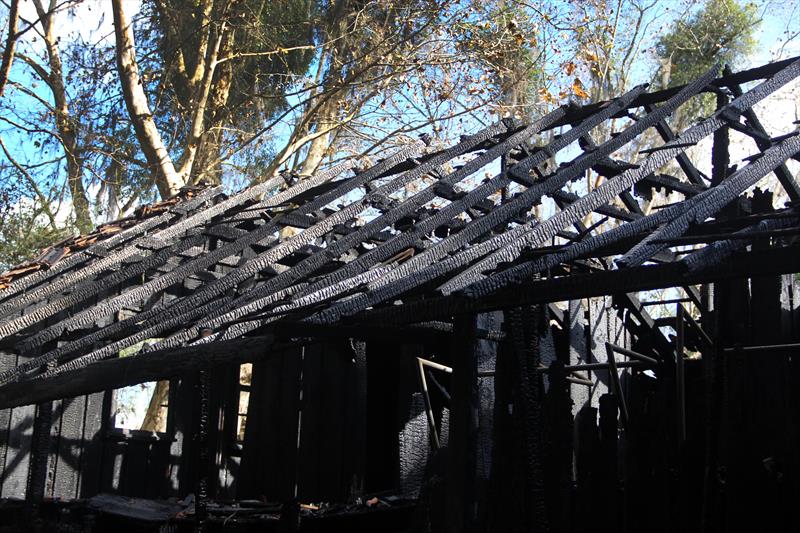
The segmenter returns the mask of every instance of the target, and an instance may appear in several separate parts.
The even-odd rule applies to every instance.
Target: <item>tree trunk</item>
[[[43,34],[48,54],[49,74],[35,69],[48,85],[53,95],[56,126],[66,157],[68,185],[72,199],[76,226],[82,235],[89,232],[94,228],[90,212],[90,207],[82,180],[83,164],[79,151],[77,126],[70,114],[66,91],[63,79],[62,64],[58,47],[57,38],[53,30],[53,18],[55,7],[52,3],[46,12],[41,0],[35,0],[34,4],[40,19],[43,30]]]
[[[157,382],[150,400],[147,411],[144,418],[140,429],[144,431],[159,432],[166,432],[167,426],[167,409],[162,409],[162,406],[166,405],[168,401],[169,389],[169,381],[166,380]]]
[[[0,64],[0,96],[3,95],[5,86],[10,72],[13,60],[15,47],[18,35],[17,30],[19,17],[18,8],[19,0],[11,0],[11,4],[9,10],[8,32],[7,37],[6,44]]]
[[[135,44],[132,24],[125,13],[122,4],[123,0],[112,0],[115,32],[117,66],[124,98],[139,143],[150,167],[155,176],[156,184],[163,199],[177,193],[185,183],[175,170],[174,166],[155,124],[139,74],[135,53]]]
[[[330,148],[333,129],[336,119],[336,112],[338,105],[338,100],[334,94],[322,105],[318,112],[318,117],[315,122],[315,126],[317,131],[331,130],[312,140],[299,174],[304,177],[312,175],[319,166]]]

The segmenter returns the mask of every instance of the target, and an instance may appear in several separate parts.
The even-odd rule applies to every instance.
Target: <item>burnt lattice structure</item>
[[[800,77],[800,59],[719,76],[716,68],[686,86],[652,93],[641,85],[607,103],[560,107],[528,125],[506,119],[439,151],[425,137],[366,169],[348,161],[309,177],[280,176],[228,196],[218,187],[197,187],[84,238],[66,241],[0,278],[0,489],[3,497],[69,500],[108,492],[156,500],[195,494],[197,524],[224,528],[217,502],[257,498],[282,503],[282,524],[297,512],[287,500],[353,503],[381,490],[402,493],[412,517],[406,522],[458,531],[579,530],[597,521],[614,530],[728,530],[736,524],[790,531],[798,522],[787,510],[799,494],[800,370],[797,359],[798,319],[800,188],[790,168],[800,152],[800,136],[793,125],[777,136],[766,131],[753,108]],[[156,380],[170,380],[166,430],[159,432],[116,431],[112,417],[114,389]],[[670,122],[690,101],[716,98],[716,111],[675,133]],[[243,437],[236,428],[241,409],[240,363],[254,363]],[[748,138],[749,157],[731,166],[730,138]],[[707,138],[710,172],[686,153]],[[649,210],[653,189],[668,192],[675,201]],[[669,288],[643,302],[640,292]],[[772,190],[753,187],[769,177]],[[765,509],[759,518],[744,503]],[[148,342],[131,357],[120,354]]]

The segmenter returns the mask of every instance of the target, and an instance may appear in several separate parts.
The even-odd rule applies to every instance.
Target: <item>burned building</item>
[[[800,524],[792,505],[800,494],[800,312],[798,305],[800,186],[791,171],[800,153],[800,137],[794,125],[775,135],[762,125],[756,111],[800,75],[800,60],[793,59],[734,74],[713,69],[684,87],[650,92],[644,84],[608,102],[560,107],[527,125],[507,118],[442,150],[424,138],[363,169],[350,160],[308,177],[278,176],[231,195],[212,185],[187,188],[177,196],[45,250],[40,257],[0,276],[0,521],[19,530],[101,531],[124,526],[156,531],[335,531],[582,531],[594,526],[611,531],[720,531],[741,530],[797,531]],[[716,100],[716,111],[675,132],[671,118],[696,98]],[[745,158],[731,156],[734,139],[748,150]],[[668,193],[669,202],[653,206],[653,192]]]

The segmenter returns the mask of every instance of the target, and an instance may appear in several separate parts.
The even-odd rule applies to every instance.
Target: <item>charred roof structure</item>
[[[0,515],[10,521],[19,508],[46,514],[54,524],[69,520],[88,531],[124,520],[209,531],[270,525],[282,531],[356,529],[391,531],[571,531],[597,526],[618,531],[798,530],[798,517],[789,504],[800,496],[800,313],[797,274],[800,270],[800,186],[789,168],[800,155],[798,128],[770,135],[757,117],[755,106],[800,77],[800,58],[733,74],[713,69],[686,86],[650,93],[643,84],[609,102],[560,107],[528,125],[505,119],[445,149],[433,149],[427,137],[364,169],[348,161],[309,177],[279,176],[229,196],[215,186],[189,188],[176,198],[139,210],[134,216],[49,248],[38,259],[0,276],[0,478]],[[121,390],[150,382],[146,415],[162,421],[131,428],[120,424]],[[716,111],[675,132],[671,120],[690,100],[716,98]],[[732,137],[746,138],[750,156],[731,166]],[[670,193],[671,204],[644,208],[654,189]],[[702,142],[710,147],[702,164],[686,152]],[[774,175],[774,191],[755,187]]]

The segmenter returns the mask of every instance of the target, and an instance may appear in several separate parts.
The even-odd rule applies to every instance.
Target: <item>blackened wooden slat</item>
[[[55,484],[55,480],[58,470],[61,466],[60,461],[59,449],[60,441],[60,434],[63,424],[63,416],[64,400],[58,400],[53,402],[53,411],[50,426],[50,436],[49,449],[47,457],[46,475],[44,487],[44,498],[53,498],[56,490]]]
[[[347,386],[343,389],[346,399],[345,416],[347,421],[344,441],[346,457],[344,472],[346,476],[344,480],[349,502],[363,496],[365,483],[367,424],[367,387],[366,342],[354,339],[350,339],[353,352],[348,375]]]
[[[4,409],[0,411],[0,494],[2,494],[3,481],[5,477],[5,463],[9,448],[10,426],[12,409]],[[13,368],[17,363],[17,355],[11,352],[0,350],[0,373]]]
[[[64,400],[61,416],[61,429],[58,447],[59,462],[56,471],[54,496],[63,499],[73,499],[79,497],[78,489],[83,448],[83,438],[85,418],[86,397],[80,396]]]
[[[280,389],[280,405],[279,420],[276,429],[278,436],[278,452],[275,457],[278,467],[275,471],[278,484],[275,489],[277,497],[284,501],[295,496],[295,488],[298,480],[299,448],[298,438],[299,424],[299,413],[301,406],[301,379],[303,347],[296,347],[290,350],[285,350],[281,358]]]
[[[270,500],[279,500],[275,486],[279,483],[276,471],[279,448],[277,444],[280,436],[276,420],[284,414],[280,404],[281,365],[283,356],[279,354],[266,360],[253,363],[250,393],[242,452],[241,464],[242,468],[237,494],[237,498],[258,498],[263,496]]]
[[[78,497],[90,497],[100,492],[101,461],[103,450],[102,432],[103,428],[103,405],[105,392],[99,392],[85,396],[85,414],[81,444],[80,471]]]
[[[117,388],[180,375],[207,366],[214,366],[227,363],[253,361],[267,356],[267,351],[272,341],[272,337],[252,337],[229,341],[196,345],[175,350],[160,350],[143,355],[107,360],[85,368],[59,374],[49,377],[8,384],[0,388],[0,406],[26,405],[45,397],[54,399],[95,392],[109,388]]]
[[[321,447],[325,445],[322,441],[322,390],[323,382],[322,367],[323,349],[321,345],[314,344],[306,347],[304,351],[302,371],[303,395],[300,428],[300,441],[298,457],[298,498],[302,501],[319,501],[322,496],[320,479],[321,463]]]
[[[475,316],[466,315],[455,318],[452,352],[453,379],[451,388],[449,452],[447,514],[449,525],[448,530],[453,532],[470,531],[475,527],[477,519],[476,455],[477,451],[477,413],[479,406],[477,376],[478,363],[477,358],[477,340],[476,336],[477,320]]]

